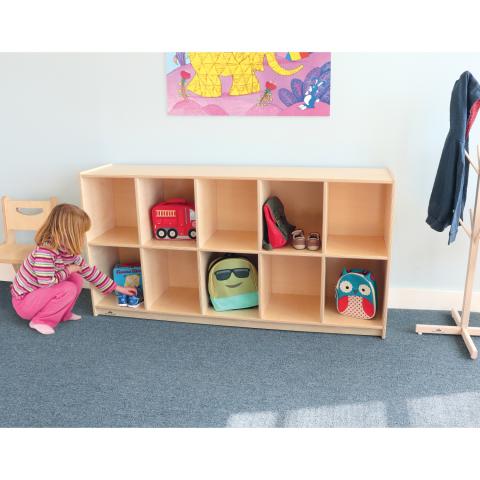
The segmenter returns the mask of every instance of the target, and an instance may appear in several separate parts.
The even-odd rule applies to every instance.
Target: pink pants
[[[40,288],[19,298],[17,297],[12,297],[12,305],[18,315],[25,320],[30,320],[36,324],[45,324],[54,328],[62,321],[69,319],[72,314],[72,310],[77,300],[83,285],[83,280],[81,276],[76,273],[72,273],[67,279],[53,286],[44,288]]]

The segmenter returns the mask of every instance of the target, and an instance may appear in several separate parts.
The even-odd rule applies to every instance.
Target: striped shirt
[[[22,296],[39,288],[49,287],[55,285],[68,278],[70,275],[66,267],[73,264],[77,265],[82,268],[77,273],[105,294],[111,293],[117,286],[113,280],[103,273],[96,266],[89,266],[80,255],[72,255],[63,250],[56,250],[43,246],[38,246],[29,254],[16,274],[12,286],[12,295],[17,296]]]

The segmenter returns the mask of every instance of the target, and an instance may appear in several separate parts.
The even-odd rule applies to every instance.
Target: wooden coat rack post
[[[451,314],[456,326],[416,324],[416,332],[420,335],[424,333],[435,334],[461,335],[464,341],[472,359],[477,359],[478,355],[478,351],[472,339],[472,336],[480,336],[480,327],[473,327],[469,326],[470,315],[475,271],[480,237],[480,144],[477,148],[478,163],[474,161],[466,150],[465,152],[466,157],[477,175],[477,183],[474,212],[470,208],[470,228],[460,219],[460,226],[464,229],[470,240],[470,244],[462,312],[461,317],[455,308],[452,308]]]

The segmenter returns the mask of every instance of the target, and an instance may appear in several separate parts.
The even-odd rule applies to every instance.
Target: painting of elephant
[[[278,64],[275,53],[253,52],[188,52],[190,62],[194,69],[195,73],[188,87],[190,91],[203,97],[220,97],[222,93],[222,86],[220,77],[232,77],[232,84],[228,93],[232,96],[245,95],[258,92],[261,88],[255,72],[264,70],[264,57],[273,71],[279,75],[292,75],[302,70],[303,64],[287,70]]]
[[[331,52],[166,52],[165,57],[165,66],[167,81],[167,111],[169,115],[190,116],[194,115],[209,116],[330,116]]]

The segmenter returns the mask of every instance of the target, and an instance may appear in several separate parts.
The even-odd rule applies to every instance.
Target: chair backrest
[[[3,216],[5,236],[5,240],[8,244],[15,241],[15,231],[37,231],[44,222],[53,208],[57,203],[56,197],[53,197],[48,200],[41,201],[19,200],[12,200],[5,196],[2,199]]]

